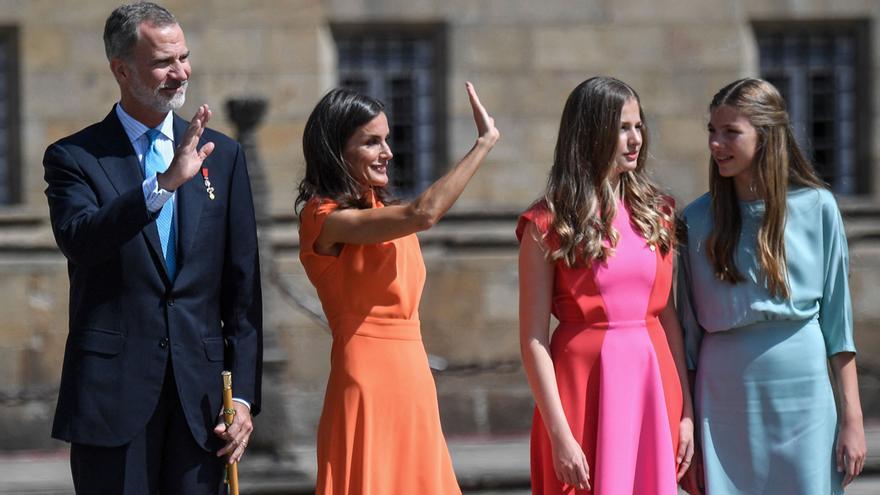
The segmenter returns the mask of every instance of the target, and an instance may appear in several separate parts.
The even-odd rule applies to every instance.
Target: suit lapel
[[[97,159],[118,194],[122,194],[130,190],[135,184],[140,183],[144,180],[143,170],[136,157],[135,152],[129,139],[116,115],[115,106],[101,124],[102,129],[98,134],[102,140],[102,145],[107,153]]]
[[[98,134],[104,139],[102,144],[108,152],[97,160],[118,194],[123,194],[144,181],[144,174],[131,143],[116,114],[115,106],[101,124],[104,128]],[[155,222],[151,222],[142,231],[146,241],[153,252],[154,257],[164,278],[168,279],[157,228]]]
[[[177,190],[178,240],[178,274],[185,267],[191,255],[190,251],[199,225],[199,221],[207,196],[203,183],[201,172],[185,183]],[[175,147],[181,143],[188,125],[187,121],[175,115],[174,124]],[[210,157],[204,161],[203,168],[210,167]],[[205,143],[203,137],[197,146],[201,146]]]

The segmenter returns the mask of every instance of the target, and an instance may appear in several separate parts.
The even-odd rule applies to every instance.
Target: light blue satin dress
[[[844,493],[833,456],[838,421],[826,358],[839,352],[854,352],[852,313],[848,281],[848,250],[842,220],[833,195],[824,189],[800,188],[788,192],[785,240],[790,298],[772,297],[765,286],[756,253],[757,233],[763,218],[763,201],[741,202],[742,233],[735,255],[736,266],[747,281],[732,285],[716,278],[706,253],[706,242],[713,224],[710,195],[701,196],[682,212],[688,231],[688,243],[681,245],[676,304],[685,334],[688,367],[697,372],[695,398],[698,434],[702,444],[708,495],[823,495]]]

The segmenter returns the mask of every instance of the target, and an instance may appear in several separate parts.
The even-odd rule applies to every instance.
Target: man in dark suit
[[[251,417],[259,411],[262,350],[262,316],[256,227],[245,157],[238,143],[206,127],[212,111],[203,104],[189,124],[172,112],[182,106],[190,74],[189,53],[182,30],[172,14],[160,6],[147,2],[118,7],[107,20],[104,33],[105,49],[122,96],[104,120],[48,146],[44,159],[46,190],[56,242],[68,260],[70,284],[69,331],[52,436],[71,442],[71,469],[78,494],[215,494],[221,489],[224,460],[240,460],[253,428]],[[221,369],[233,370],[236,420],[227,430],[218,419],[222,406]]]

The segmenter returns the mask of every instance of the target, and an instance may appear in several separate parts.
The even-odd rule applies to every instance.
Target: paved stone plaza
[[[525,495],[529,493],[528,439],[524,437],[492,441],[450,440],[449,444],[458,479],[466,495]],[[49,455],[36,455],[0,456],[0,495],[71,495],[72,491],[66,452],[60,451]],[[241,492],[251,495],[302,495],[314,493],[314,449],[301,448],[297,451],[303,462],[292,471],[288,465],[279,465],[264,457],[246,459],[240,467]],[[868,470],[847,489],[847,495],[875,495],[880,492],[880,423],[869,430],[869,454]],[[303,472],[312,473],[304,476]]]

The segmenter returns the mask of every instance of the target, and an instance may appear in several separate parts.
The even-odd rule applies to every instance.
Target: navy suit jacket
[[[113,109],[104,120],[49,146],[43,158],[51,222],[57,244],[67,258],[70,283],[69,326],[53,432],[55,438],[82,444],[112,447],[126,444],[145,427],[157,405],[168,365],[172,366],[174,380],[188,424],[197,442],[209,451],[221,445],[212,432],[222,406],[222,369],[232,370],[234,395],[250,402],[254,416],[259,412],[262,356],[262,313],[257,240],[253,204],[244,154],[238,143],[215,131],[206,128],[199,145],[212,140],[216,147],[204,163],[216,197],[210,200],[201,173],[177,189],[177,275],[173,281],[168,278],[154,217],[147,209],[142,191],[143,169]],[[180,143],[188,123],[174,115],[175,142]]]

